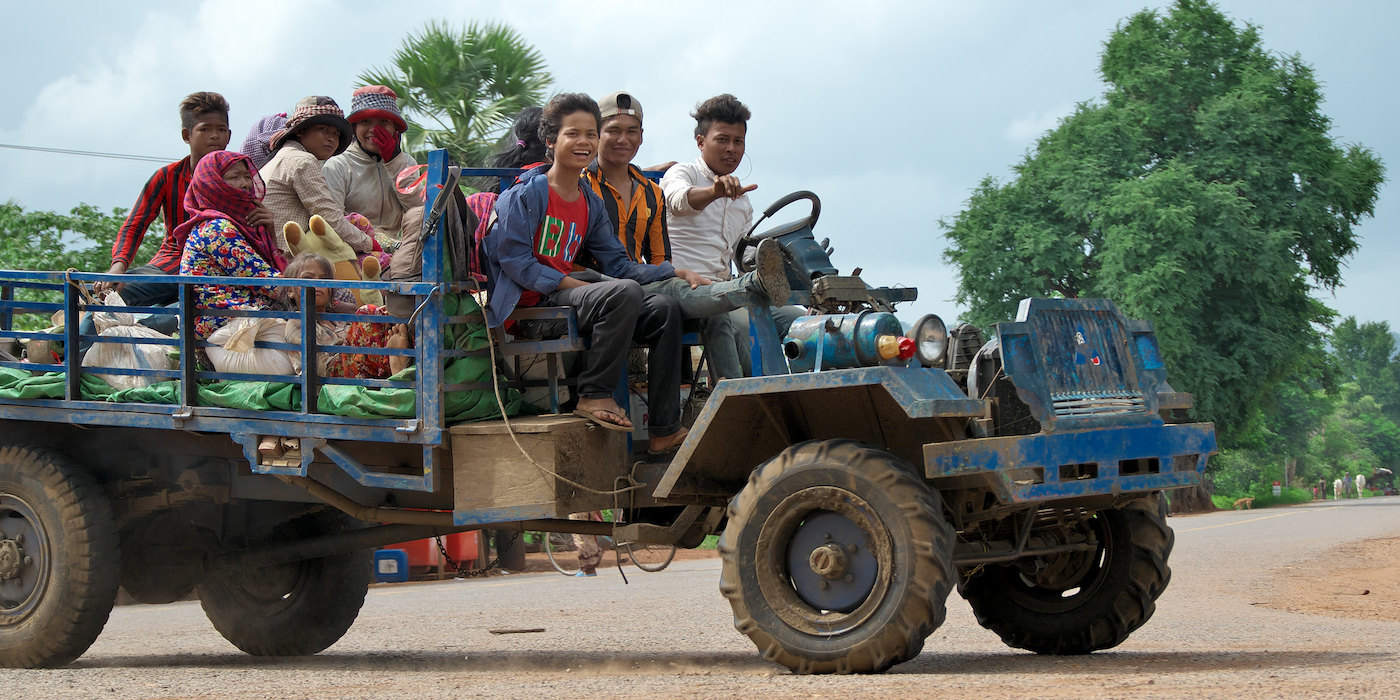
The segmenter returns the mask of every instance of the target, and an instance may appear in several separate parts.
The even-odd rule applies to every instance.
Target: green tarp
[[[317,403],[318,412],[357,418],[410,418],[415,416],[416,391],[412,388],[371,388],[347,386],[321,386]],[[198,389],[199,405],[237,409],[299,411],[301,406],[301,387],[292,383],[219,380],[201,383]],[[123,403],[179,404],[178,385],[174,380],[156,383],[146,387],[117,391],[98,376],[83,374],[81,389],[82,399]],[[36,375],[21,369],[0,368],[0,398],[21,399],[62,399],[64,395],[64,373],[48,373]],[[455,422],[498,418],[500,414],[492,391],[455,391],[444,395],[444,410],[447,420]],[[443,384],[489,383],[492,379],[489,360],[486,356],[450,359],[444,370]],[[444,328],[444,345],[449,348],[472,350],[485,349],[490,341],[484,323],[451,324]],[[444,303],[447,316],[474,315],[480,318],[481,309],[469,295],[448,295]],[[503,390],[502,399],[510,416],[520,410],[520,396],[515,390]],[[390,378],[395,380],[414,381],[417,368],[409,367]]]

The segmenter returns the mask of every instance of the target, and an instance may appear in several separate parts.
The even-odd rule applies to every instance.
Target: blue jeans
[[[750,319],[747,309],[738,309],[728,313],[708,319],[706,329],[702,336],[713,371],[719,379],[752,376],[751,358],[753,346],[753,336],[750,331]],[[804,306],[770,307],[776,332],[780,341],[785,337],[793,321],[807,314],[808,310]],[[780,352],[780,348],[772,348],[771,352]]]
[[[672,297],[678,301],[684,318],[705,320],[702,336],[711,370],[718,379],[744,377],[748,354],[742,350],[741,338],[748,339],[748,317],[743,310],[746,305],[762,301],[756,294],[758,290],[756,273],[750,272],[731,280],[719,281],[692,289],[689,283],[679,278],[670,278],[653,282],[643,287],[648,291]]]

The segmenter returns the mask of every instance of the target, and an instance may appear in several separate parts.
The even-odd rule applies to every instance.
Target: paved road
[[[1400,685],[1400,621],[1361,621],[1281,612],[1251,605],[1267,597],[1274,567],[1303,564],[1340,542],[1400,536],[1400,497],[1172,518],[1179,539],[1171,563],[1175,575],[1152,620],[1117,649],[1083,657],[1043,657],[1009,649],[975,622],[967,605],[954,595],[946,624],[932,635],[920,657],[878,677],[797,677],[758,658],[753,646],[733,629],[728,607],[717,591],[718,560],[682,562],[659,574],[632,573],[628,586],[615,573],[586,580],[537,573],[481,580],[375,587],[356,625],[340,643],[314,658],[271,660],[244,656],[212,631],[197,603],[118,608],[97,644],[71,668],[54,671],[0,671],[0,679],[13,697],[194,698],[455,696],[546,697],[624,697],[843,696],[878,694],[889,696],[1172,697],[1394,697]],[[492,635],[490,629],[545,627],[544,633]]]

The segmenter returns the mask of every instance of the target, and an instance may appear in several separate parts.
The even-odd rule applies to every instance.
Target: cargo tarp
[[[416,391],[412,388],[372,388],[348,386],[321,386],[316,409],[322,413],[358,418],[409,418],[415,416]],[[219,380],[201,383],[198,389],[199,405],[248,410],[273,410],[296,411],[301,408],[301,387],[293,383]],[[173,380],[155,383],[150,386],[117,391],[95,375],[83,374],[81,386],[82,399],[126,403],[179,404],[178,383]],[[65,390],[63,373],[34,374],[22,369],[0,368],[0,399],[63,399]],[[484,420],[500,417],[496,399],[490,390],[448,392],[444,397],[444,412],[448,421]],[[449,360],[444,370],[444,384],[489,383],[492,379],[489,358],[473,356]],[[472,350],[486,349],[489,338],[484,323],[476,320],[468,323],[450,324],[444,328],[444,345],[449,348]],[[447,316],[470,315],[481,318],[480,306],[468,295],[447,295],[444,306]],[[515,390],[503,390],[502,397],[509,415],[515,415],[520,409],[520,396]],[[409,367],[390,378],[395,380],[414,381],[417,368]]]

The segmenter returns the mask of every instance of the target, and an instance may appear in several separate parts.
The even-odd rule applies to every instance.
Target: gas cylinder
[[[906,365],[914,352],[914,342],[904,335],[902,325],[895,315],[887,312],[864,311],[856,314],[842,314],[803,316],[793,322],[783,344],[784,353],[793,372],[881,365]]]

